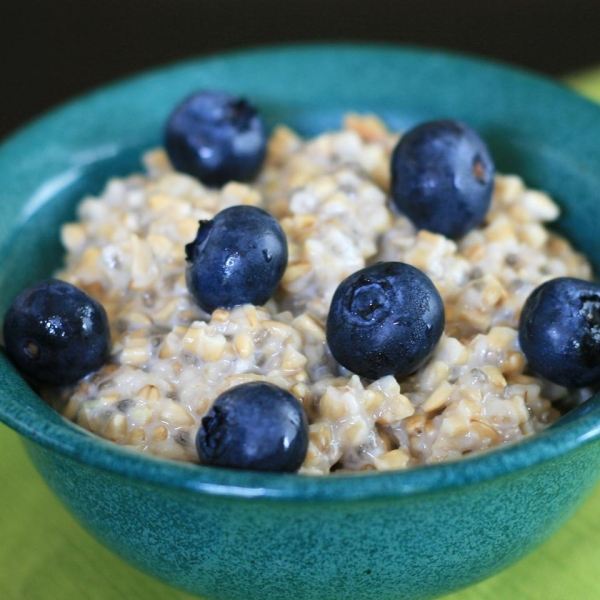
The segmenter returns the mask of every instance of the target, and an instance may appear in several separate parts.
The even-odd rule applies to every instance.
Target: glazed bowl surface
[[[0,361],[0,419],[19,432],[37,470],[80,523],[110,549],[140,569],[172,585],[212,600],[316,600],[416,600],[436,597],[481,580],[519,559],[553,533],[573,512],[595,484],[600,473],[600,397],[595,397],[547,430],[520,443],[459,461],[398,472],[338,475],[327,478],[232,471],[171,462],[138,455],[88,433],[63,419],[32,391],[2,354]],[[320,45],[263,49],[194,60],[132,78],[80,98],[34,122],[0,147],[0,248],[0,311],[3,315],[13,297],[29,283],[49,275],[61,265],[60,224],[73,218],[75,205],[84,195],[99,193],[108,178],[140,170],[140,153],[160,143],[163,124],[173,105],[192,91],[204,88],[221,89],[253,99],[271,127],[283,122],[307,136],[338,127],[346,111],[376,113],[398,131],[430,118],[451,118],[468,122],[488,141],[500,172],[520,174],[529,186],[546,190],[564,209],[558,227],[600,269],[600,241],[595,224],[600,221],[600,108],[551,81],[482,60],[421,49],[384,46]]]

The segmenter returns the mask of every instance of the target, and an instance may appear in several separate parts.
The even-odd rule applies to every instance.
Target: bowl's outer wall
[[[376,500],[314,502],[221,498],[139,481],[144,460],[134,461],[135,477],[126,478],[111,472],[104,446],[65,423],[30,391],[0,354],[0,418],[42,445],[26,443],[38,470],[83,525],[124,558],[171,583],[213,598],[253,600],[358,598],[398,599],[424,598],[446,593],[485,577],[522,556],[560,525],[597,480],[600,448],[597,440],[561,457],[514,474],[453,490],[435,491],[436,483],[423,472],[422,481],[430,481],[431,493]],[[159,141],[163,121],[173,105],[189,92],[205,86],[247,95],[262,109],[270,126],[285,121],[308,135],[336,126],[346,110],[378,112],[395,128],[404,128],[422,120],[442,117],[459,118],[477,128],[489,142],[500,170],[521,173],[529,185],[548,190],[565,209],[560,227],[590,256],[597,270],[600,265],[600,237],[595,229],[600,219],[600,121],[598,108],[555,84],[478,61],[422,51],[347,46],[262,51],[193,62],[137,78],[74,102],[20,133],[0,148],[0,175],[2,182],[0,209],[0,312],[4,312],[12,298],[28,283],[48,275],[61,264],[59,225],[74,215],[75,204],[83,193],[98,192],[107,176],[123,174],[139,166],[137,152]],[[371,486],[386,476],[351,480],[343,486]],[[89,458],[108,467],[104,470],[84,465]]]
[[[38,471],[79,522],[105,545],[142,570],[184,590],[212,599],[253,600],[292,598],[296,600],[411,600],[433,598],[487,577],[518,560],[557,529],[569,517],[597,480],[600,461],[600,444],[588,444],[571,453],[541,465],[484,483],[420,496],[353,502],[310,503],[273,500],[222,499],[143,483],[89,467],[26,440],[26,448]]]

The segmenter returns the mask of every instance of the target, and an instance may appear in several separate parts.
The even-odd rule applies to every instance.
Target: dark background
[[[417,44],[457,50],[502,60],[554,76],[600,63],[600,0],[288,0],[76,0],[0,0],[0,131],[0,138],[33,117],[65,99],[99,85],[142,69],[165,64],[183,58],[252,45],[318,40],[373,41]]]

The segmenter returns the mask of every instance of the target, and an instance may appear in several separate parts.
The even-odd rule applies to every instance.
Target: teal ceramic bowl
[[[385,474],[366,473],[325,478],[227,471],[139,456],[84,432],[52,411],[33,393],[2,355],[0,365],[0,419],[22,434],[25,447],[38,471],[83,527],[125,560],[169,584],[213,600],[402,600],[433,598],[482,580],[518,560],[549,536],[570,516],[600,475],[600,398],[594,398],[553,427],[521,443],[462,461]],[[32,281],[48,275],[60,265],[59,224],[73,217],[75,203],[84,194],[98,192],[107,178],[139,169],[139,152],[159,142],[164,119],[181,97],[198,88],[219,88],[250,97],[262,110],[271,126],[282,121],[309,135],[337,126],[346,110],[375,112],[400,129],[426,119],[444,116],[464,120],[479,130],[489,142],[500,171],[520,173],[531,186],[548,190],[564,208],[560,229],[600,267],[600,148],[600,108],[553,82],[484,61],[418,49],[374,46],[310,46],[258,50],[194,61],[139,76],[83,97],[44,117],[6,142],[0,150],[0,312],[4,312],[14,295]]]

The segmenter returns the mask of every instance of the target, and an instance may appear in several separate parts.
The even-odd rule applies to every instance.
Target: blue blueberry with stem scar
[[[257,381],[236,386],[221,394],[203,419],[197,435],[196,444],[199,456],[203,464],[229,468],[279,472],[296,472],[305,460],[308,447],[308,420],[302,405],[291,393],[270,383]]]
[[[526,358],[533,370],[550,381],[562,386],[578,388],[600,383],[600,284],[569,277],[560,277],[546,282],[534,289],[526,301],[521,313],[519,325],[519,343]]]
[[[326,326],[326,334],[329,347],[335,359],[347,369],[365,378],[376,379],[388,375],[402,377],[411,374],[424,363],[433,351],[443,332],[445,320],[443,301],[431,280],[421,271],[410,265],[398,262],[381,262],[358,271],[346,278],[338,287],[332,299]]]
[[[241,205],[228,208],[217,214],[212,220],[201,221],[196,239],[185,247],[187,260],[186,278],[189,291],[200,308],[210,313],[217,308],[229,308],[246,303],[264,305],[274,293],[287,266],[288,254],[286,236],[276,219],[260,208]]]
[[[165,147],[170,160],[175,169],[191,175],[210,187],[220,187],[231,180],[244,182],[252,180],[260,169],[266,156],[267,134],[264,124],[257,110],[243,98],[235,97],[220,91],[201,91],[184,100],[173,112],[168,119],[165,134]]]
[[[418,229],[425,229],[453,238],[460,238],[482,222],[489,208],[493,191],[495,166],[487,146],[480,136],[472,129],[464,124],[449,120],[425,122],[403,135],[393,152],[391,160],[392,190],[392,199],[397,208],[409,218]]]

